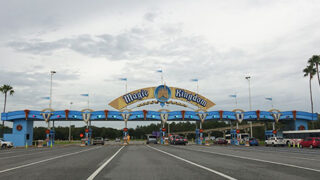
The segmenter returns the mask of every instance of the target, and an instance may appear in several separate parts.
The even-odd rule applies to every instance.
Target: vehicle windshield
[[[155,140],[156,136],[149,136],[149,138],[154,138]]]

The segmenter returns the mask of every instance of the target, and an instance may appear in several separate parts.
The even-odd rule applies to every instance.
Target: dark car
[[[249,138],[249,145],[252,146],[258,146],[259,144],[258,140],[255,138]]]
[[[222,138],[216,138],[214,142],[216,144],[227,144],[228,142],[226,139]]]
[[[104,138],[101,137],[97,137],[93,139],[93,145],[99,144],[104,145]]]
[[[155,144],[159,143],[157,141],[157,137],[152,135],[148,135],[147,138],[147,142],[145,143],[150,144],[151,143]]]
[[[313,148],[320,147],[320,137],[309,137],[305,139],[300,142],[300,144],[302,148],[304,147],[308,147]]]
[[[186,145],[188,142],[189,141],[185,138],[181,136],[176,136],[178,135],[174,136],[171,136],[170,139],[170,144],[177,145]]]

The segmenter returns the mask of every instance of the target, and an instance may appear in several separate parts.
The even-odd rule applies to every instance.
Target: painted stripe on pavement
[[[232,177],[222,173],[209,168],[195,163],[191,161],[184,159],[178,156],[172,154],[165,151],[163,151],[159,149],[152,147],[148,145],[147,145],[148,147],[163,153],[173,157],[182,161],[186,162],[190,164],[201,168],[205,170],[209,171],[225,178],[231,180],[236,180],[236,179]]]
[[[2,173],[10,171],[17,169],[23,168],[26,167],[37,164],[45,162],[56,159],[68,156],[77,154],[88,151],[93,150],[99,148],[100,148],[102,147],[98,147],[96,148],[92,148],[84,150],[79,151],[72,153],[70,153],[54,157],[38,161],[31,163],[27,163],[29,164],[22,165],[7,169],[3,170],[0,171],[0,173]]]
[[[242,156],[235,155],[229,154],[220,153],[216,152],[207,151],[203,150],[199,150],[188,148],[182,148],[180,149],[185,149],[194,151],[203,152],[219,155],[225,156],[238,158],[243,159],[256,161],[260,162],[264,162],[267,163],[280,165],[285,166],[297,168],[307,170],[318,172],[320,172],[320,170],[306,167],[300,166],[289,164],[277,162],[265,160],[253,158]]]
[[[105,166],[109,164],[114,157],[126,146],[123,146],[111,157],[103,164],[91,175],[86,179],[89,180],[93,180],[101,171]]]

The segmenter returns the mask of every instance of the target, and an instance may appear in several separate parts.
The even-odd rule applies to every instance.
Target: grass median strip
[[[148,147],[165,154],[180,160],[190,164],[198,167],[213,173],[223,177],[230,180],[236,180],[236,179],[232,177],[222,173],[209,168],[195,163],[191,161],[184,159],[180,157],[159,149],[152,147],[148,145],[147,145]]]

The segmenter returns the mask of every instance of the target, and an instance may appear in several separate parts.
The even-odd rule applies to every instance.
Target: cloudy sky
[[[71,0],[61,1],[35,0],[29,1],[11,0],[0,2],[0,84],[11,84],[17,93],[8,99],[7,110],[34,109],[39,110],[48,107],[48,101],[40,98],[49,96],[50,82],[50,71],[54,70],[58,73],[53,76],[53,109],[65,109],[70,107],[70,102],[74,102],[71,108],[80,110],[86,107],[86,98],[79,95],[85,93],[90,93],[90,107],[96,110],[111,109],[109,102],[125,93],[125,83],[118,78],[127,77],[129,91],[145,87],[156,86],[161,83],[160,74],[155,71],[162,68],[166,85],[184,88],[195,91],[197,84],[190,79],[199,78],[199,93],[217,104],[211,110],[231,110],[235,108],[234,100],[228,95],[236,93],[238,97],[238,108],[249,110],[248,95],[248,83],[244,76],[251,75],[252,109],[271,110],[271,102],[264,99],[271,96],[275,108],[282,110],[297,110],[310,111],[308,79],[303,77],[302,69],[306,66],[306,61],[314,54],[320,54],[320,18],[319,14],[320,2],[315,0],[286,0],[256,0],[198,1],[188,0],[180,1],[166,0],[160,1],[128,0],[98,1]],[[316,113],[320,111],[320,88],[314,79],[313,86]],[[3,96],[0,96],[0,107],[3,107]]]

